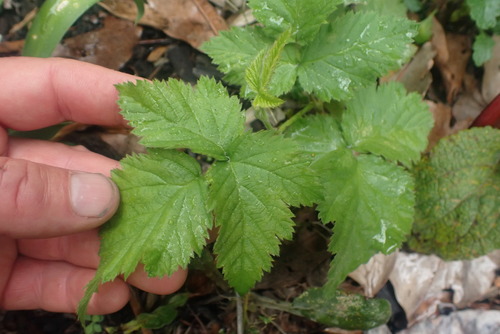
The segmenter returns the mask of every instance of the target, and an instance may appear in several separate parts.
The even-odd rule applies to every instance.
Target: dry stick
[[[211,21],[208,16],[203,9],[199,3],[198,0],[192,0],[195,5],[200,13],[204,18],[207,22],[211,29],[215,35],[218,35],[218,31]]]

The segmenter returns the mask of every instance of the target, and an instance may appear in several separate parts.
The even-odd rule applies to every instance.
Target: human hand
[[[43,309],[55,312],[75,312],[78,302],[83,296],[85,286],[93,277],[99,261],[98,255],[99,243],[97,228],[113,215],[118,206],[119,196],[117,188],[108,178],[111,169],[118,167],[118,163],[80,147],[71,147],[58,143],[8,137],[7,129],[26,131],[45,127],[68,120],[89,124],[113,126],[125,124],[116,105],[117,93],[113,85],[119,82],[138,80],[132,76],[85,63],[61,59],[14,58],[0,58],[0,279],[0,308],[12,310],[19,309]],[[127,284],[121,278],[103,285],[92,298],[87,311],[91,314],[104,314],[119,310],[128,301],[129,291]],[[172,293],[182,285],[187,273],[181,270],[169,277],[160,279],[149,278],[141,268],[128,278],[127,282],[146,291],[159,294]]]

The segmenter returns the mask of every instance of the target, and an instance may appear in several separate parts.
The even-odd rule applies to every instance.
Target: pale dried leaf
[[[500,331],[500,310],[461,310],[463,311],[453,312],[448,315],[442,315],[433,319],[427,319],[407,329],[398,332],[398,334],[417,334],[440,333],[467,334],[477,333],[486,334],[498,334]]]
[[[100,29],[81,34],[71,38],[65,39],[62,44],[58,45],[52,56],[61,57],[72,58],[106,67],[112,69],[118,70],[130,59],[134,47],[138,42],[142,32],[142,28],[133,24],[132,22],[111,16],[107,16],[104,20],[104,26]]]
[[[500,36],[497,35],[492,37],[495,42],[495,45],[492,54],[492,58],[484,64],[484,74],[482,84],[482,94],[486,103],[491,102],[500,92]]]
[[[392,74],[381,79],[381,82],[394,81],[398,81],[402,83],[409,92],[417,92],[424,95],[427,91],[432,82],[432,75],[430,71],[434,65],[434,57],[436,56],[436,52],[429,41],[422,46],[414,56],[411,61],[400,70]]]
[[[185,41],[195,48],[199,48],[205,41],[218,34],[219,31],[227,29],[226,23],[215,10],[213,6],[206,0],[149,0],[145,6],[145,12],[139,23],[161,30],[171,37]],[[137,18],[137,9],[133,0],[106,0],[100,3],[102,6],[115,15],[133,21]]]
[[[489,293],[495,278],[495,271],[499,268],[494,259],[499,251],[495,251],[489,255],[466,261],[452,261],[446,262],[434,255],[428,256],[415,253],[409,254],[400,252],[397,257],[394,269],[389,278],[394,288],[396,297],[399,303],[405,311],[410,326],[423,319],[435,314],[438,305],[444,302],[451,302],[457,307],[461,308],[475,301],[480,300]],[[447,300],[448,296],[443,291],[451,288],[453,300]]]
[[[367,263],[360,266],[353,272],[348,275],[363,287],[365,296],[373,298],[387,282],[392,271],[396,260],[397,252],[387,255],[379,253],[373,256]]]

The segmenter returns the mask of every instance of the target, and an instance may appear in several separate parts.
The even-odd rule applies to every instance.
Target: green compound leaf
[[[311,288],[293,301],[293,307],[304,316],[327,326],[331,326],[349,330],[367,330],[381,325],[387,323],[391,315],[391,308],[389,302],[383,299],[367,299],[360,295],[347,294],[337,290],[331,292],[321,288]]]
[[[253,134],[247,134],[237,139],[231,147],[230,160],[216,162],[207,173],[207,177],[210,181],[210,202],[214,210],[217,224],[220,228],[214,251],[218,254],[217,261],[229,283],[240,293],[246,293],[262,275],[263,271],[267,271],[271,268],[272,256],[278,254],[281,239],[291,239],[294,224],[291,219],[293,215],[287,205],[309,205],[319,199],[318,186],[315,177],[308,168],[307,158],[300,154],[292,141],[266,131]]]
[[[500,1],[496,0],[465,0],[470,9],[470,14],[472,18],[476,23],[479,28],[484,29],[494,28],[497,24],[497,19],[500,15]]]
[[[298,43],[302,43],[307,42],[314,38],[321,25],[325,24],[329,15],[335,10],[338,5],[342,3],[342,0],[250,0],[248,4],[257,20],[267,27],[280,33],[290,28],[292,33]]]
[[[343,149],[332,152],[323,157],[315,163],[315,168],[325,171],[320,181],[325,185],[325,200],[318,205],[320,216],[323,222],[335,222],[332,239],[329,249],[335,256],[328,275],[329,279],[327,285],[332,288],[336,288],[344,279],[351,272],[377,252],[390,253],[400,245],[410,231],[413,220],[414,209],[413,180],[410,174],[397,165],[389,163],[381,158],[373,155],[362,155],[356,156],[349,150]]]
[[[180,267],[186,267],[194,253],[200,252],[208,235],[208,230],[212,225],[212,218],[207,206],[208,190],[198,162],[188,155],[174,150],[151,149],[148,155],[129,156],[121,161],[122,169],[113,171],[113,179],[119,187],[121,195],[121,203],[116,215],[100,230],[102,238],[100,252],[101,261],[96,275],[88,288],[79,308],[80,315],[84,314],[88,302],[91,296],[97,289],[98,284],[110,281],[122,274],[126,277],[134,271],[139,263],[143,263],[149,275],[159,277],[172,274]]]
[[[434,123],[432,115],[419,95],[415,93],[407,94],[402,84],[393,82],[376,88],[372,86],[359,90],[354,98],[347,103],[346,110],[343,115],[342,126],[346,142],[358,152],[368,152],[383,156],[388,159],[402,162],[407,166],[420,159],[420,153],[427,147],[427,136]]]
[[[304,49],[301,62],[298,69],[299,82],[306,91],[316,94],[321,100],[328,101],[332,99],[343,100],[351,97],[355,89],[373,83],[375,79],[385,74],[390,70],[400,67],[411,55],[409,45],[412,41],[412,37],[416,34],[416,24],[404,18],[399,18],[392,16],[382,16],[374,12],[362,12],[354,13],[350,12],[342,16],[338,17],[334,22],[322,28],[316,38]]]
[[[429,156],[416,166],[414,173],[416,178],[416,215],[410,245],[414,250],[426,253],[433,253],[447,260],[466,259],[480,256],[500,247],[500,130],[489,128],[474,128],[443,139],[434,147]]]
[[[236,97],[229,97],[226,89],[220,84],[211,79],[202,76],[194,90],[190,85],[177,80],[147,82],[139,80],[136,84],[128,83],[117,85],[120,95],[118,103],[122,109],[123,116],[135,127],[134,133],[142,138],[140,143],[149,147],[174,148],[190,148],[193,152],[204,154],[219,159],[226,159],[226,147],[244,130],[244,118],[239,101]]]

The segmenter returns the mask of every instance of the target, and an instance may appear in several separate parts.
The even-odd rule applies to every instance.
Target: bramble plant
[[[121,190],[121,205],[116,215],[102,228],[101,262],[94,279],[90,282],[79,308],[80,318],[84,313],[89,300],[100,284],[121,275],[129,276],[141,262],[150,276],[164,276],[188,265],[192,257],[203,249],[210,229],[217,226],[217,236],[214,246],[217,262],[229,284],[240,294],[247,293],[272,265],[273,257],[278,255],[281,242],[292,238],[295,229],[291,207],[318,205],[319,216],[324,223],[335,223],[329,249],[335,255],[323,292],[300,298],[298,304],[314,310],[312,296],[338,296],[336,289],[349,273],[377,252],[390,253],[399,247],[411,229],[414,212],[414,181],[407,168],[420,159],[420,153],[427,145],[427,135],[433,123],[432,117],[420,96],[414,93],[408,94],[400,84],[392,83],[376,86],[376,80],[391,70],[398,68],[410,58],[412,38],[416,33],[416,24],[405,18],[403,5],[398,1],[372,1],[369,6],[351,6],[349,1],[335,0],[252,0],[248,3],[261,25],[228,30],[205,44],[204,49],[224,73],[227,83],[241,85],[241,96],[249,100],[269,129],[257,132],[245,131],[245,116],[238,97],[229,95],[224,86],[213,79],[202,77],[194,88],[177,80],[129,83],[117,85],[122,113],[148,150],[148,154],[129,156],[121,161],[122,168],[113,172],[113,179]],[[293,97],[304,106],[277,129],[270,127],[266,112]],[[204,173],[194,154],[212,163]],[[372,328],[380,323],[368,322]]]

